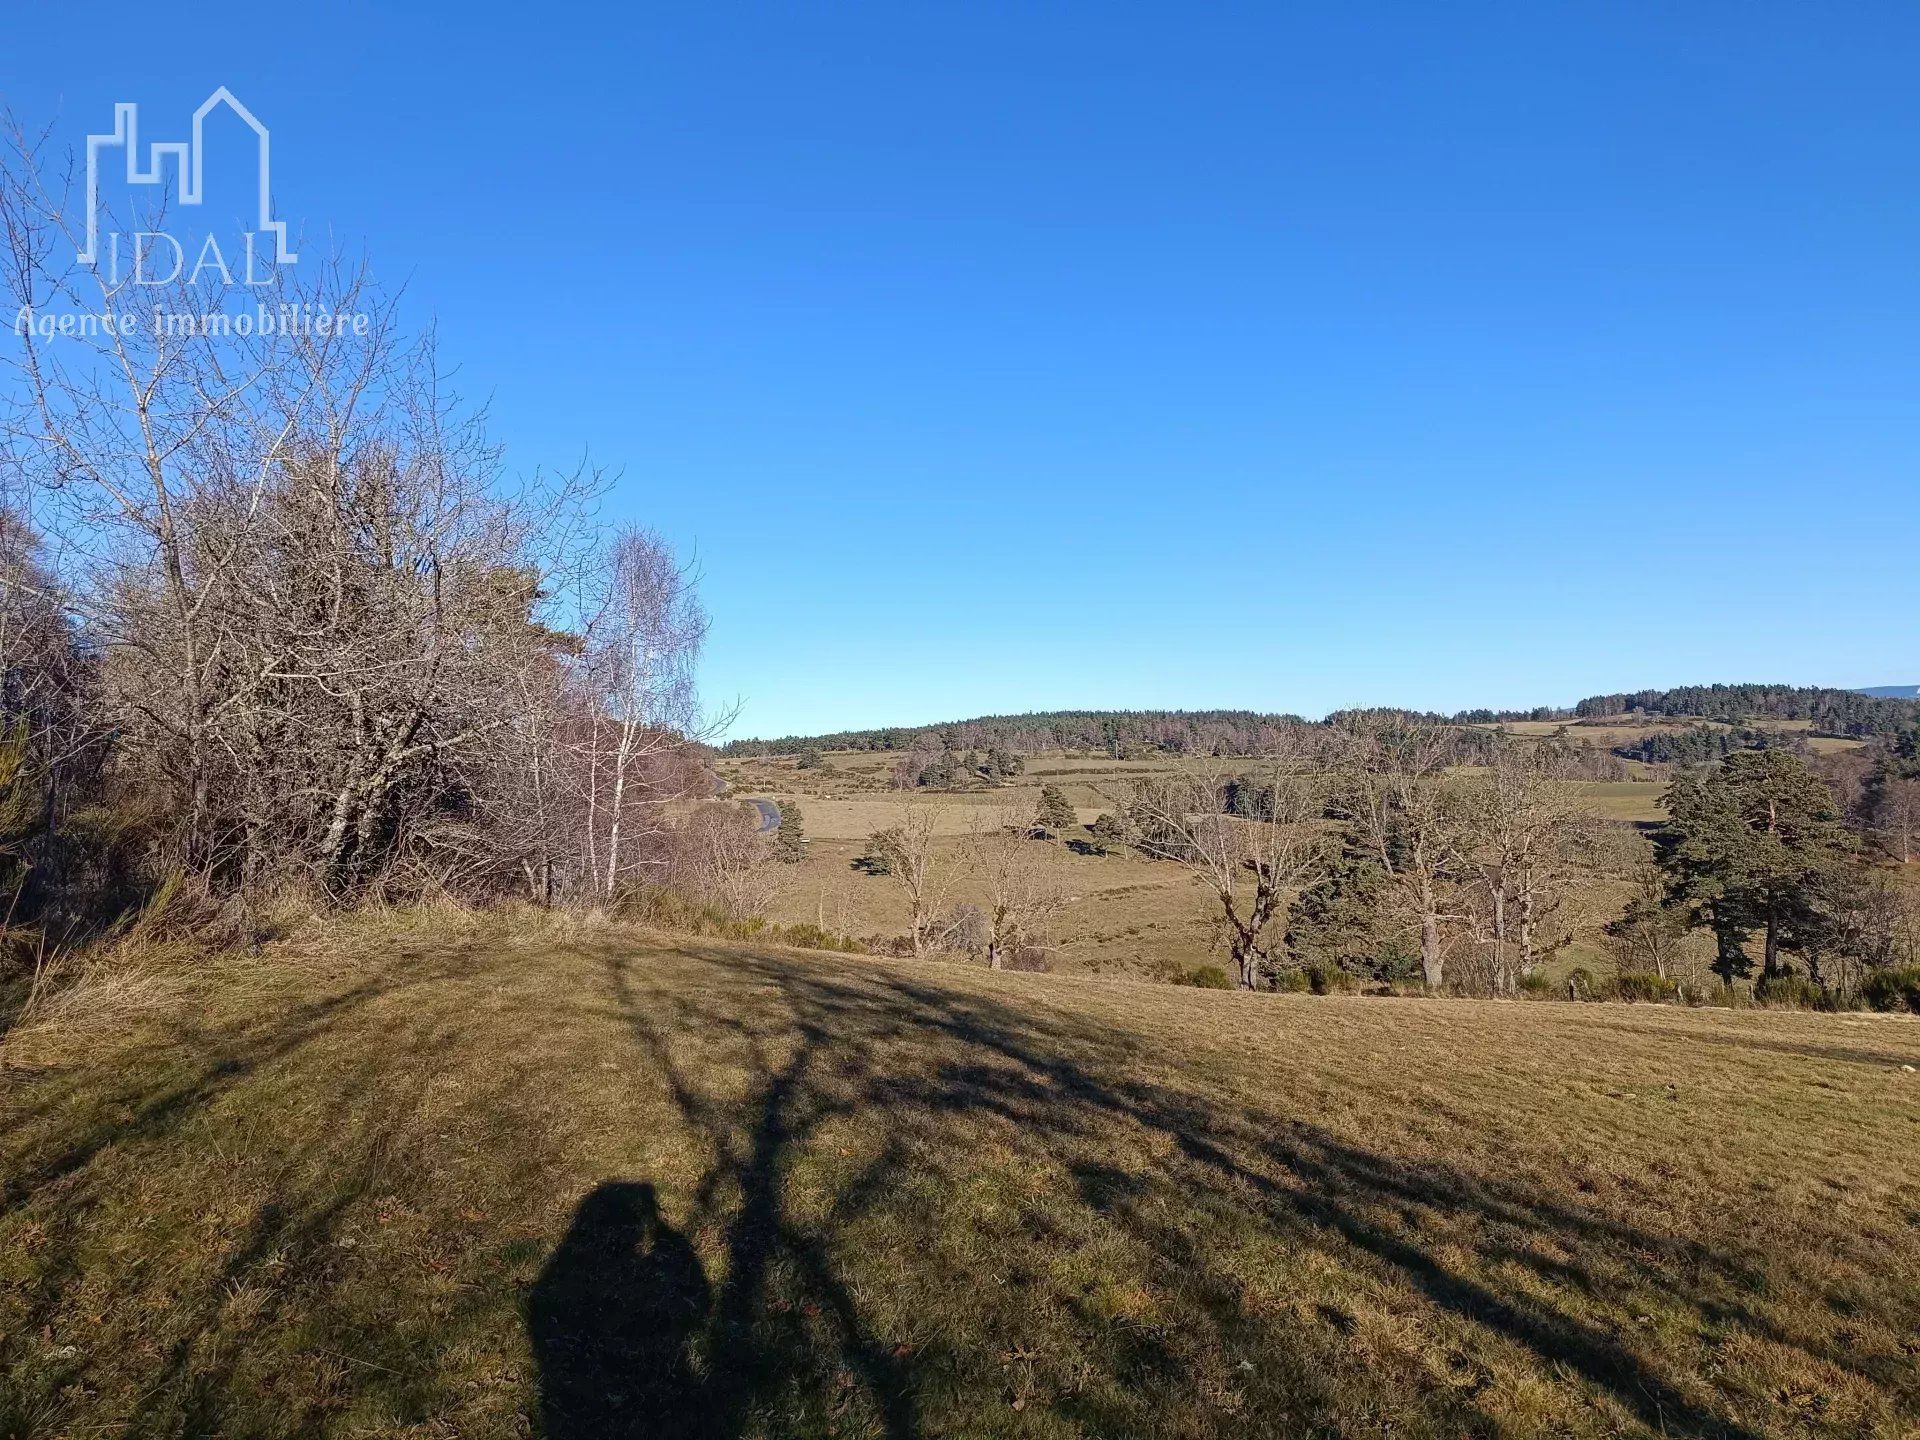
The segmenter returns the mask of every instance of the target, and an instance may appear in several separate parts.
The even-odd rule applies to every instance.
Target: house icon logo
[[[170,160],[181,206],[199,206],[204,198],[205,130],[208,115],[223,105],[252,131],[257,155],[257,229],[246,234],[248,268],[251,273],[255,236],[272,236],[271,253],[274,264],[291,265],[298,259],[289,246],[285,222],[272,219],[270,145],[269,130],[223,85],[193,112],[189,140],[149,143],[144,165],[139,142],[139,106],[135,103],[115,103],[113,132],[88,136],[86,159],[86,241],[78,259],[91,266],[100,264],[101,230],[101,191],[103,152],[114,149],[122,151],[127,185],[164,185]]]

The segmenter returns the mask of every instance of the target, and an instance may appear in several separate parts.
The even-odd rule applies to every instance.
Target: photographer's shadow
[[[689,1364],[689,1343],[706,1323],[711,1296],[705,1275],[688,1240],[662,1221],[651,1184],[613,1181],[596,1188],[579,1204],[567,1234],[551,1257],[529,1296],[527,1324],[538,1371],[545,1433],[552,1440],[600,1440],[604,1437],[691,1437],[717,1434],[724,1422],[715,1398]]]

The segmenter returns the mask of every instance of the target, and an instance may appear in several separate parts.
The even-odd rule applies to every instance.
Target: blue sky
[[[16,112],[77,143],[134,99],[155,134],[225,83],[272,128],[278,208],[308,235],[363,246],[440,338],[520,468],[592,458],[623,473],[607,514],[650,522],[699,560],[714,625],[703,678],[710,699],[744,702],[735,734],[769,734],[1054,707],[1241,706],[1318,713],[1343,704],[1526,705],[1645,685],[1757,679],[1852,685],[1920,681],[1920,106],[1920,10],[1908,5],[932,5],[884,4],[235,7],[28,7],[0,34],[0,92]]]

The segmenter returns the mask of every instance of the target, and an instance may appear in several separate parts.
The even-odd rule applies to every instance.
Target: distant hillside
[[[889,726],[812,735],[733,740],[722,748],[729,757],[791,754],[810,749],[846,751],[981,750],[1100,750],[1120,758],[1132,753],[1256,753],[1284,727],[1306,723],[1297,715],[1239,710],[1077,710],[991,716],[914,726]],[[1592,696],[1570,709],[1544,706],[1528,710],[1473,710],[1423,717],[1437,722],[1465,725],[1638,715],[1721,719],[1741,726],[1753,721],[1806,720],[1820,733],[1859,738],[1920,733],[1920,685],[1851,690],[1776,684],[1718,684]]]
[[[722,749],[729,756],[788,754],[809,749],[844,751],[981,750],[1100,750],[1124,759],[1129,753],[1250,754],[1270,744],[1281,730],[1308,722],[1298,715],[1234,710],[1169,711],[1165,710],[1111,711],[1086,710],[991,716],[920,726],[888,727],[806,736],[735,740]],[[1571,718],[1568,710],[1542,707],[1524,711],[1480,710],[1424,717],[1442,723],[1471,724]]]
[[[1166,752],[1210,751],[1219,744],[1244,754],[1270,733],[1302,722],[1299,716],[1242,711],[1096,711],[1088,710],[992,716],[917,726],[891,726],[816,735],[730,741],[723,749],[727,755],[785,754],[810,749],[845,751],[978,750],[997,748],[1026,751],[1053,749],[1096,749],[1119,755],[1133,749]]]
[[[1633,714],[1696,717],[1740,723],[1758,719],[1807,721],[1820,733],[1852,737],[1905,734],[1920,728],[1920,706],[1913,699],[1893,698],[1862,691],[1774,684],[1714,684],[1589,697],[1575,706],[1575,714],[1584,719]]]

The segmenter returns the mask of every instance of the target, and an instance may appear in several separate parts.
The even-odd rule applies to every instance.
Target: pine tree
[[[1077,814],[1061,790],[1055,785],[1047,785],[1042,788],[1036,820],[1037,828],[1056,834],[1061,833],[1077,824]]]
[[[1831,790],[1800,756],[1784,748],[1737,751],[1706,777],[1686,777],[1674,784],[1666,801],[1670,817],[1656,836],[1657,855],[1674,901],[1686,905],[1696,924],[1712,928],[1718,945],[1717,971],[1727,981],[1750,972],[1745,943],[1757,931],[1763,938],[1763,979],[1779,975],[1781,949],[1801,950],[1814,941],[1822,886],[1849,857],[1851,846]]]
[[[774,846],[776,857],[784,863],[798,863],[804,859],[805,851],[804,823],[801,809],[797,802],[789,799],[780,805],[780,822],[775,838]]]

